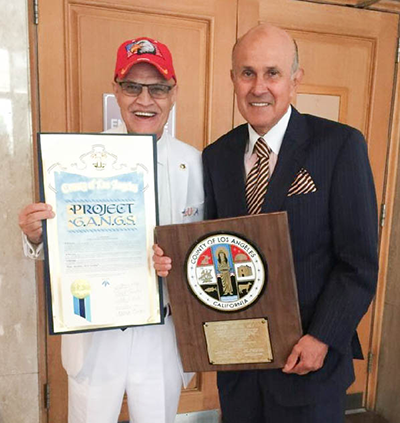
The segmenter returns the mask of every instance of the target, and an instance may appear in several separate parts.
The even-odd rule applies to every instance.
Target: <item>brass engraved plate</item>
[[[209,360],[211,364],[223,365],[228,364],[268,363],[273,361],[273,357],[267,319],[263,318],[254,319],[232,320],[207,322],[203,324],[206,340]]]

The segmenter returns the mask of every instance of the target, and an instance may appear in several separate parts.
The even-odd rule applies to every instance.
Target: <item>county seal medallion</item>
[[[195,243],[189,251],[185,265],[188,283],[194,295],[204,304],[216,310],[227,312],[234,312],[249,307],[261,294],[267,278],[265,261],[257,248],[248,241],[236,235],[228,233],[220,233],[209,235]]]

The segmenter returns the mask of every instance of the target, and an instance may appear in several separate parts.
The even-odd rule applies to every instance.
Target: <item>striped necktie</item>
[[[261,136],[255,144],[254,149],[258,157],[256,162],[248,174],[246,182],[246,191],[245,189],[248,214],[256,214],[260,213],[267,189],[267,186],[270,178],[269,161],[271,150]]]

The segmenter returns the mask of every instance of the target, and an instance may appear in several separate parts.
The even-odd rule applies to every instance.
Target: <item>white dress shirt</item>
[[[271,176],[275,168],[282,143],[290,118],[292,109],[290,105],[288,110],[275,126],[273,126],[265,135],[259,135],[250,124],[248,124],[249,138],[246,148],[244,159],[246,177],[257,160],[257,154],[253,151],[255,144],[261,136],[272,151],[269,160],[269,166],[270,174]]]

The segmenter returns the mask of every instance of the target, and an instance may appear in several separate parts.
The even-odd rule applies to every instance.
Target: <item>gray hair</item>
[[[299,68],[299,54],[297,42],[293,39],[293,40],[295,51],[292,65],[291,72],[293,76],[297,71]]]

